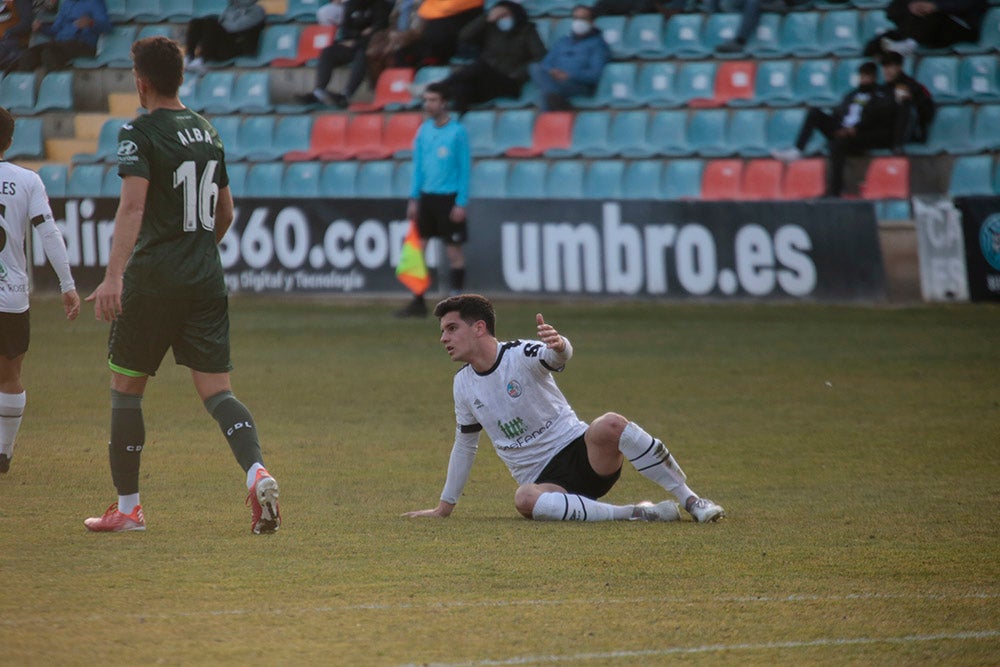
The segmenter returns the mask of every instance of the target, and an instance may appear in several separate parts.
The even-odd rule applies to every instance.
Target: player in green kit
[[[246,477],[254,533],[271,533],[279,529],[278,484],[264,467],[255,423],[248,409],[232,394],[227,291],[217,245],[233,222],[234,205],[228,182],[223,144],[207,120],[183,106],[177,94],[183,79],[183,58],[178,44],[164,37],[150,37],[132,45],[133,71],[141,105],[149,112],[122,126],[117,151],[122,184],[109,261],[103,281],[86,300],[94,303],[96,318],[110,322],[109,355],[112,412],[109,457],[118,499],[101,517],[88,518],[84,523],[91,531],[112,532],[146,529],[138,489],[140,457],[146,439],[141,402],[148,379],[155,374],[169,347],[177,363],[189,367],[194,385],[208,412],[216,419]]]

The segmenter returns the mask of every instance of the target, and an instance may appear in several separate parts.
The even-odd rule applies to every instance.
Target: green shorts
[[[130,376],[154,376],[168,349],[172,348],[175,362],[196,371],[208,373],[222,373],[231,371],[229,333],[228,300],[226,296],[206,299],[168,298],[160,296],[126,291],[122,295],[122,312],[112,324],[109,336],[109,365],[114,371]]]

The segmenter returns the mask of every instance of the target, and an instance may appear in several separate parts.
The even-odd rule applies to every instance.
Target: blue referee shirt
[[[418,198],[421,193],[432,194],[456,194],[456,206],[465,207],[468,203],[471,166],[471,154],[468,137],[465,127],[453,116],[442,126],[437,126],[432,118],[427,119],[419,128],[414,142],[411,198]]]

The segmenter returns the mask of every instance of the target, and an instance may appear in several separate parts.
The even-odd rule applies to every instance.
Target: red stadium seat
[[[535,157],[540,156],[550,149],[568,149],[572,142],[572,129],[575,115],[571,112],[545,112],[538,115],[534,123],[531,146],[516,146],[508,149],[505,154],[512,157]]]
[[[382,143],[388,155],[401,158],[409,156],[412,152],[413,142],[417,131],[424,120],[424,114],[417,112],[402,112],[389,115],[385,125]]]
[[[329,113],[317,117],[312,127],[310,136],[309,147],[302,151],[290,151],[284,155],[284,160],[292,162],[314,160],[319,158],[324,153],[341,147],[345,144],[348,116],[340,113]]]
[[[373,101],[369,103],[356,103],[350,105],[349,110],[355,112],[366,112],[380,110],[387,107],[408,107],[413,99],[411,88],[415,75],[414,68],[388,68],[383,71],[377,80]]]
[[[711,160],[706,163],[702,178],[702,191],[701,196],[703,200],[736,200],[742,198],[742,185],[743,163],[738,159],[723,159],[719,160]]]
[[[352,117],[348,124],[342,145],[333,147],[322,152],[319,156],[321,160],[366,159],[381,159],[389,156],[382,144],[383,138],[383,118],[381,114],[362,114]]]
[[[306,65],[310,61],[318,58],[319,54],[324,48],[332,43],[336,33],[336,26],[324,25],[308,25],[303,30],[300,35],[295,58],[278,58],[272,61],[271,65],[275,67],[296,67]]]
[[[865,178],[859,189],[863,199],[906,199],[910,196],[909,173],[909,163],[906,158],[898,157],[882,157],[872,159],[868,166]]]
[[[750,160],[744,169],[742,187],[742,195],[745,200],[768,200],[781,198],[781,181],[784,169],[784,165],[780,161],[767,159]]]
[[[714,106],[722,106],[734,99],[752,99],[755,91],[756,65],[755,61],[727,61],[719,64],[716,74],[713,99]]]
[[[825,176],[826,172],[826,161],[820,158],[793,161],[787,166],[781,193],[781,198],[790,200],[816,198],[823,196],[826,190]]]

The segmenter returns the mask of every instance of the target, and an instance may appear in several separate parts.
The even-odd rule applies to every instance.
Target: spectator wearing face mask
[[[557,40],[541,62],[531,63],[528,69],[530,77],[539,90],[538,106],[543,110],[567,110],[572,108],[569,98],[576,96],[588,96],[593,94],[605,65],[610,59],[610,50],[599,29],[594,26],[594,12],[590,6],[578,5],[572,10],[571,33]]]
[[[528,78],[528,65],[545,57],[545,48],[533,23],[528,20],[527,13],[521,5],[510,0],[500,0],[490,11],[471,22],[460,32],[460,44],[479,53],[473,62],[460,68],[443,81],[453,102],[453,108],[460,114],[465,113],[472,104],[485,102],[500,97],[517,97]]]

